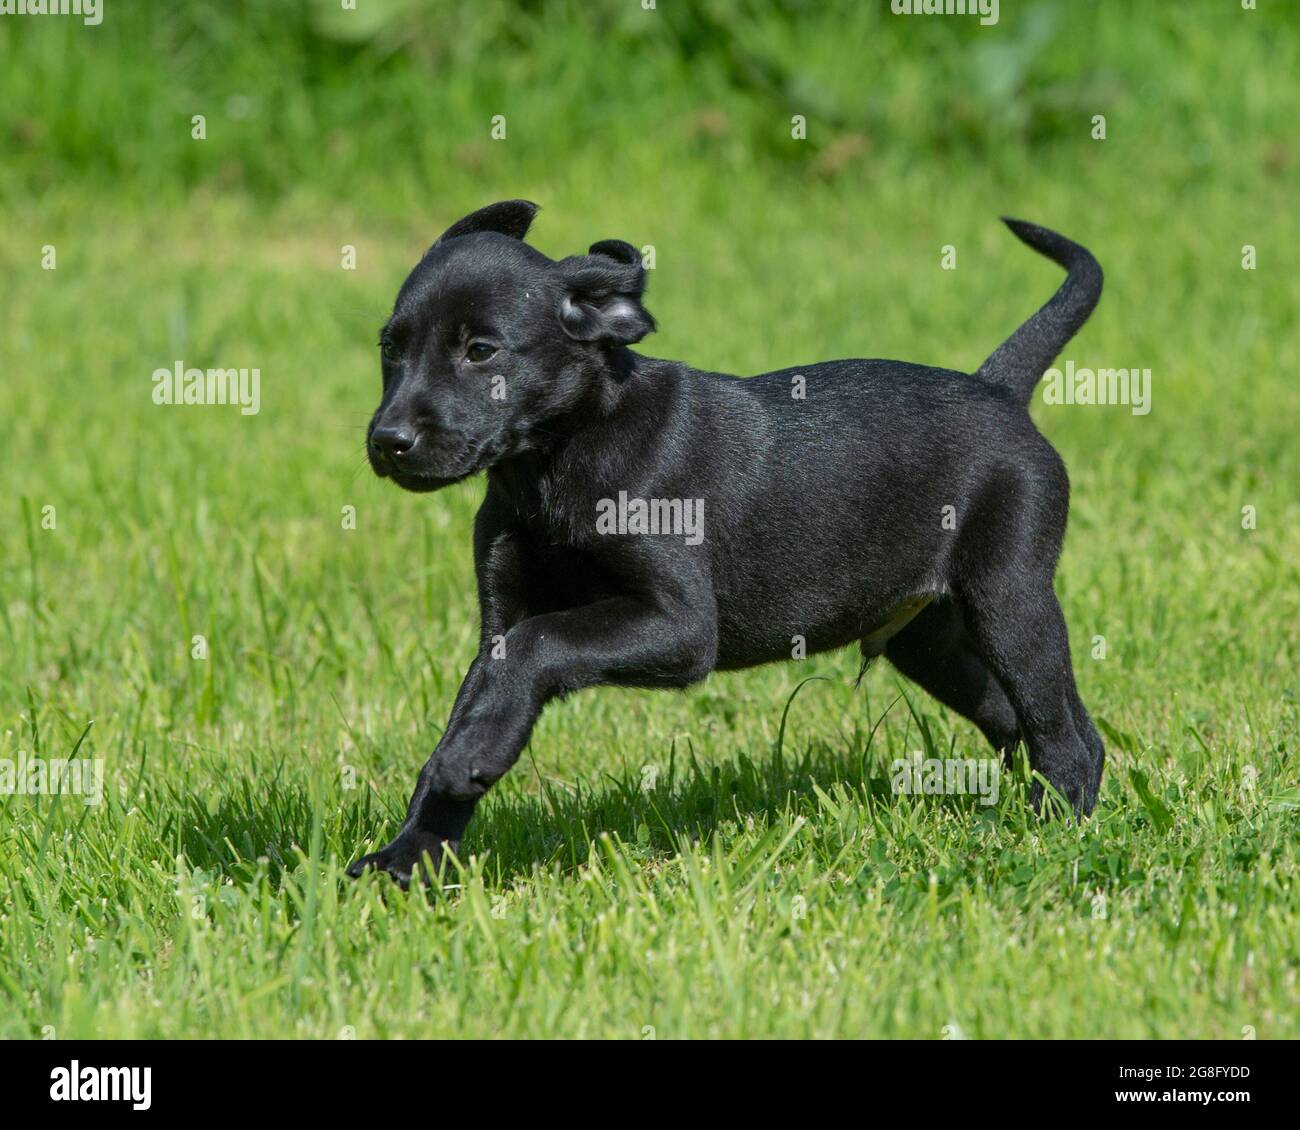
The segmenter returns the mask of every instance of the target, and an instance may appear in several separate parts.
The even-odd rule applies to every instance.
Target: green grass
[[[0,796],[0,1036],[580,1036],[1239,1037],[1300,1037],[1295,674],[1300,600],[1296,211],[1297,34],[1282,12],[1239,13],[1234,5],[1004,5],[997,29],[893,20],[861,5],[721,4],[723,37],[690,5],[661,4],[662,24],[522,0],[524,33],[504,2],[423,35],[400,12],[363,43],[249,3],[244,24],[194,8],[146,18],[109,4],[101,29],[0,24],[0,101],[3,310],[0,320],[0,754],[104,758],[105,803],[84,807],[77,796]],[[838,356],[887,356],[972,368],[1056,287],[1060,275],[1004,232],[999,212],[1048,223],[1090,245],[1108,272],[1103,305],[1066,354],[1079,364],[1151,367],[1153,410],[1034,406],[1072,472],[1073,516],[1058,579],[1083,696],[1107,736],[1108,768],[1096,816],[1081,827],[1032,819],[1022,777],[1005,781],[999,803],[891,795],[889,762],[919,748],[983,757],[977,732],[879,665],[856,687],[853,653],[714,678],[684,694],[590,691],[547,710],[521,763],[480,808],[451,889],[435,897],[341,877],[349,860],[390,837],[474,650],[477,627],[468,532],[482,482],[419,499],[372,480],[362,461],[362,430],[379,392],[374,337],[404,273],[447,222],[489,200],[519,194],[545,204],[533,242],[557,257],[611,236],[657,248],[648,304],[662,325],[644,351],[739,373]],[[262,412],[153,406],[150,373],[176,361],[261,368]],[[210,109],[209,143],[188,140],[194,107]],[[809,143],[788,140],[795,112],[809,114]],[[508,115],[509,140],[487,140],[488,118]],[[1108,114],[1108,140],[1087,137],[1092,112]],[[358,247],[358,270],[338,269],[342,244]],[[959,248],[956,272],[938,269],[943,244]],[[1240,269],[1244,243],[1258,247],[1259,270]],[[57,246],[58,270],[40,270],[42,245]]]

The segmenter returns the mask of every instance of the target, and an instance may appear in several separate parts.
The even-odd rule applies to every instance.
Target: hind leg
[[[1074,716],[1076,729],[1089,749],[1091,774],[1090,789],[1094,802],[1099,793],[1105,758],[1104,744],[1080,698],[1076,693],[1074,704]]]
[[[1031,766],[1065,797],[1077,814],[1089,814],[1095,806],[1104,751],[1079,698],[1074,680],[1065,621],[1051,584],[1050,570],[1023,571],[1010,566],[966,584],[962,594],[972,640],[1007,693],[1028,746]],[[1030,797],[1036,808],[1041,803],[1042,787],[1035,783]]]
[[[1020,739],[1020,729],[1012,704],[987,665],[975,649],[964,622],[961,608],[953,599],[931,603],[885,645],[885,655],[898,670],[942,703],[975,723],[993,747],[1009,760]]]

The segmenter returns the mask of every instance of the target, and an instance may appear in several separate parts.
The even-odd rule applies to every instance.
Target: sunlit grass
[[[139,62],[113,30],[71,71],[62,39],[0,27],[27,67],[6,68],[0,123],[15,145],[0,174],[4,293],[0,359],[0,756],[98,756],[107,771],[102,805],[73,796],[0,796],[0,1036],[620,1036],[1234,1036],[1297,1037],[1296,699],[1300,540],[1294,185],[1295,34],[1217,21],[1110,22],[1073,6],[1042,48],[1004,4],[1004,25],[1033,91],[1026,121],[981,119],[989,91],[927,76],[984,74],[988,44],[923,24],[924,52],[905,51],[894,23],[809,21],[787,43],[777,22],[755,17],[738,29],[735,48],[789,63],[791,89],[739,77],[712,51],[690,67],[643,28],[583,41],[558,14],[531,24],[530,53],[500,45],[442,84],[415,47],[384,64],[347,46],[305,63],[274,19],[244,39],[222,22],[182,36],[165,20],[135,29],[177,48]],[[644,350],[742,374],[832,356],[888,356],[972,368],[1058,285],[1059,274],[1005,234],[999,212],[1041,220],[1092,246],[1108,273],[1102,307],[1069,352],[1080,363],[1152,368],[1153,409],[1034,407],[1072,472],[1072,525],[1058,577],[1082,693],[1107,738],[1109,763],[1097,815],[1082,827],[1031,819],[1021,775],[1005,775],[998,802],[891,794],[891,762],[917,749],[984,757],[977,733],[879,665],[857,687],[853,653],[712,678],[686,694],[590,691],[548,710],[520,764],[484,805],[439,895],[344,880],[346,863],[392,834],[473,652],[477,628],[469,534],[482,483],[419,499],[375,482],[362,462],[362,429],[379,392],[374,337],[406,269],[460,210],[518,194],[545,204],[533,240],[556,257],[612,236],[657,249],[648,302],[662,326]],[[176,361],[261,368],[262,412],[154,406],[150,375]],[[224,102],[280,63],[272,94],[232,123]],[[790,114],[807,100],[819,136],[806,155],[788,144]],[[211,95],[213,149],[193,152],[188,115]],[[497,99],[517,118],[503,146],[482,141]],[[1110,114],[1110,139],[1087,138],[1090,99]],[[958,247],[958,271],[939,270],[942,245]],[[1245,243],[1259,248],[1259,270],[1240,269]],[[357,271],[340,269],[343,245],[357,247]]]

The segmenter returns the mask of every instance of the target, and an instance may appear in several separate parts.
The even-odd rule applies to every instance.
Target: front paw
[[[354,879],[371,870],[387,873],[404,890],[408,888],[412,878],[418,871],[423,882],[430,885],[438,875],[443,855],[443,842],[435,837],[404,832],[382,849],[358,859],[348,867],[347,874]]]
[[[1039,780],[1033,780],[1030,792],[1030,805],[1035,814],[1048,819],[1052,819],[1071,811],[1076,819],[1082,819],[1090,815],[1095,805],[1096,794],[1089,789],[1087,780],[1076,776],[1051,781],[1055,794],[1048,794]]]

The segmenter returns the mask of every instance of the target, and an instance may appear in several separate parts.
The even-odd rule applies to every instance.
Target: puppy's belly
[[[728,616],[724,609],[720,619],[720,636],[717,668],[723,670],[738,669],[820,653],[859,642],[866,657],[882,654],[887,640],[904,628],[939,593],[922,592],[863,611],[845,611],[838,615],[806,618],[783,616],[745,616]]]

